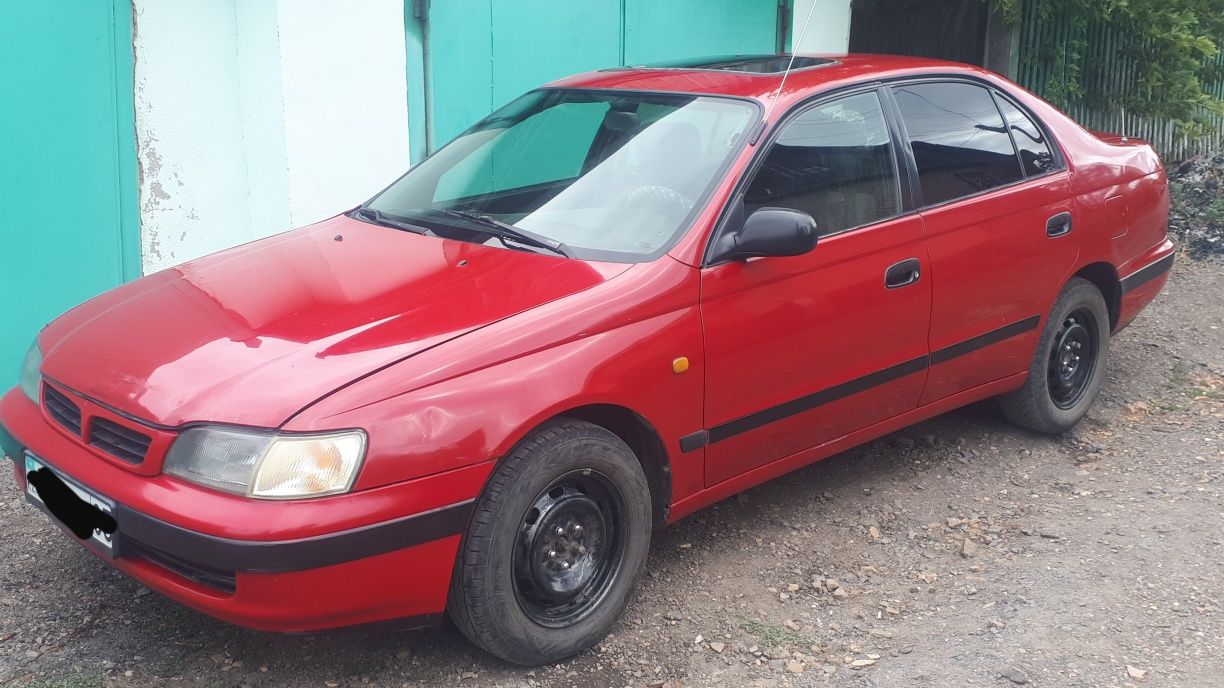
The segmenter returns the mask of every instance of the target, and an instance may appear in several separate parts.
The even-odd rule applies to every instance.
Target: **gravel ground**
[[[10,471],[0,478],[0,517],[8,528],[0,547],[0,684],[18,686],[607,686],[1130,686],[1224,686],[1224,364],[1224,263],[1182,259],[1162,297],[1115,340],[1109,379],[1092,413],[1072,434],[1057,439],[1009,427],[991,403],[978,404],[881,439],[725,501],[656,535],[645,581],[625,618],[601,645],[565,663],[532,671],[499,662],[475,650],[450,626],[434,632],[294,637],[249,632],[222,624],[150,593],[86,553],[18,495]]]

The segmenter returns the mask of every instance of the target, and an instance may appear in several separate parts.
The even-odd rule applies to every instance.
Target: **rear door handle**
[[[920,261],[916,258],[911,258],[899,262],[889,267],[885,274],[885,286],[890,289],[894,289],[910,285],[919,281],[921,274],[921,268]]]
[[[1068,234],[1072,228],[1072,217],[1070,212],[1062,212],[1048,219],[1046,226],[1046,232],[1048,237],[1058,237]]]

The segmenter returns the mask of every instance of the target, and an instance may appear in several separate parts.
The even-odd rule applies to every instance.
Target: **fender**
[[[676,499],[703,487],[704,452],[681,453],[679,438],[702,427],[704,360],[698,305],[698,271],[664,256],[644,270],[638,265],[621,276],[582,293],[544,305],[425,352],[342,389],[303,410],[285,425],[286,430],[301,431],[340,427],[363,427],[369,435],[369,452],[355,488],[360,490],[417,478],[502,457],[530,431],[548,419],[583,406],[602,404],[621,406],[638,414],[656,429],[666,449],[673,473],[671,486]],[[672,363],[678,357],[687,357],[690,366],[684,373],[673,373]]]

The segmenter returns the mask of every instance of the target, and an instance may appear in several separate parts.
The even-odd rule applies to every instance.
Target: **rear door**
[[[997,92],[977,82],[934,80],[894,85],[892,91],[916,165],[928,241],[933,294],[930,333],[931,367],[921,402],[925,404],[1028,369],[1044,317],[1079,253],[1069,176],[1045,133],[1023,110]]]
[[[905,202],[897,165],[900,151],[894,144],[878,92],[873,89],[816,104],[785,122],[742,194],[746,214],[764,206],[802,210],[815,217],[821,237],[814,251],[797,257],[751,259],[706,267],[701,274],[701,309],[707,354],[706,441],[706,484],[711,485],[917,407],[925,376],[931,286],[922,272],[927,261],[921,219]]]

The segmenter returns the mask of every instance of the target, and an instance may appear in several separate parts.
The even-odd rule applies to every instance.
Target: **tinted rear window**
[[[979,86],[952,82],[907,85],[895,88],[895,95],[917,164],[925,205],[932,205],[990,190],[1022,179],[1023,175],[1011,138],[989,91]]]

